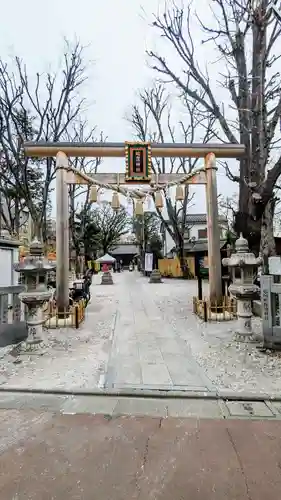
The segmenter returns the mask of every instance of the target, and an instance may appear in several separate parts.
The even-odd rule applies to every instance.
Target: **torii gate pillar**
[[[217,182],[216,173],[217,169],[216,164],[216,157],[212,152],[205,156],[206,182],[206,195],[207,217],[208,254],[209,276],[209,294],[211,306],[214,305],[220,304],[222,300],[222,280],[221,263],[220,240],[220,231],[218,213],[218,205]]]
[[[65,153],[59,152],[56,156],[56,298],[58,315],[64,317],[69,308],[69,212],[68,189],[67,179],[68,158]]]

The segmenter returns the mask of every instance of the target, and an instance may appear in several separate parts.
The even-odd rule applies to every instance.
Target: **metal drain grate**
[[[230,415],[231,416],[254,418],[263,417],[274,417],[274,414],[267,405],[263,402],[234,401],[230,402],[225,402]]]

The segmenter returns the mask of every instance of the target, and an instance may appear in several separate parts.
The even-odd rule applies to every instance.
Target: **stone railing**
[[[0,324],[2,324],[21,321],[22,317],[22,307],[21,302],[19,298],[19,293],[25,289],[25,285],[15,285],[13,286],[8,286],[0,287]]]
[[[0,347],[10,344],[12,344],[26,337],[27,333],[26,325],[24,315],[24,308],[19,297],[19,293],[25,289],[25,285],[15,285],[13,286],[4,286],[0,287]]]

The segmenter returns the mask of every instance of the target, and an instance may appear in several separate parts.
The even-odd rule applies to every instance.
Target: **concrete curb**
[[[92,390],[80,389],[69,390],[65,389],[48,389],[13,387],[5,386],[0,386],[0,393],[16,393],[39,394],[82,396],[100,396],[124,398],[145,398],[168,399],[190,399],[236,401],[254,401],[258,402],[269,401],[281,402],[281,396],[272,396],[265,393],[262,394],[239,392],[240,393],[228,392],[224,390],[213,392],[205,392],[189,391],[185,390],[181,391],[154,389],[147,389],[143,390],[139,389],[96,389]]]

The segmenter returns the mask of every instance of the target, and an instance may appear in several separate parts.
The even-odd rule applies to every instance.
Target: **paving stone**
[[[139,350],[139,354],[140,362],[143,363],[161,364],[165,364],[162,354],[160,350],[161,349],[150,349],[140,348]]]
[[[200,376],[199,370],[195,363],[191,363],[190,357],[186,356],[176,356],[169,354],[164,353],[163,357],[168,369],[172,379],[174,385],[178,385],[182,384],[186,385],[197,386],[199,387],[204,385]]]
[[[54,411],[60,411],[66,399],[66,396],[43,394],[14,393],[8,394],[1,394],[0,399],[0,408],[19,409],[41,410]]]
[[[148,334],[138,334],[137,338],[138,342],[138,347],[142,349],[149,350],[159,349],[156,338],[155,337],[155,332],[151,332]]]
[[[115,354],[119,357],[122,358],[134,358],[134,360],[138,360],[139,356],[139,351],[136,341],[135,344],[126,345],[121,349],[118,348],[118,352]]]
[[[219,405],[217,401],[200,400],[184,399],[183,400],[177,399],[172,399],[167,401],[168,413],[168,417],[182,417],[205,418],[223,418],[223,416]]]
[[[140,416],[163,417],[167,417],[167,401],[160,399],[138,398],[120,398],[113,412],[113,415],[129,415]]]
[[[142,384],[142,369],[141,364],[134,360],[134,363],[127,363],[125,358],[119,358],[119,363],[116,367],[116,362],[113,366],[113,378],[112,383],[120,383],[124,382],[132,384]]]
[[[281,402],[267,402],[266,404],[277,417],[281,418]]]
[[[158,344],[164,356],[166,354],[164,353],[175,354],[182,354],[182,346],[177,340],[173,339],[160,338],[162,337],[158,338]]]
[[[62,413],[67,414],[77,414],[81,413],[98,414],[106,414],[111,415],[118,402],[118,398],[103,396],[72,396],[74,397],[69,397],[63,406]]]
[[[63,406],[67,398],[68,397],[60,395],[44,394],[34,394],[32,398],[27,398],[22,408],[25,408],[37,410],[52,411],[59,412]]]
[[[185,387],[194,387],[201,388],[207,390],[207,386],[205,385],[204,384],[199,376],[191,373],[186,370],[177,370],[171,369],[168,365],[168,369],[174,386],[179,386],[181,385]]]
[[[10,394],[2,393],[0,396],[0,408],[3,409],[20,409],[23,405],[26,399],[26,395],[24,398],[23,395],[19,395],[19,397],[15,397],[15,394]]]
[[[174,335],[173,329],[165,327],[165,325],[159,330],[157,329],[157,325],[155,325],[156,327],[154,333],[155,338],[156,340],[159,339],[168,340],[173,339]]]
[[[150,384],[157,385],[170,384],[172,387],[172,380],[170,376],[169,372],[165,364],[155,364],[157,365],[146,363],[141,363],[142,376],[142,380],[145,385]]]

